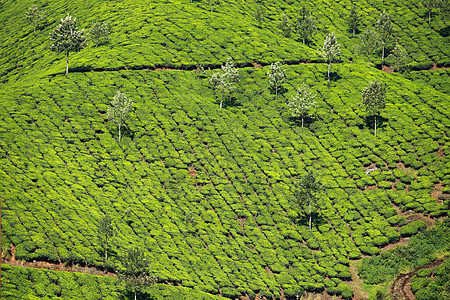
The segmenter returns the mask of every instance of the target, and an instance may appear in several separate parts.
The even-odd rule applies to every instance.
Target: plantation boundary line
[[[106,68],[92,68],[88,66],[84,67],[75,67],[71,69],[69,67],[69,73],[105,72],[127,70],[136,70],[159,71],[171,71],[175,70],[184,71],[193,71],[198,70],[199,65],[208,70],[212,70],[221,69],[222,64],[193,64],[176,66],[167,64],[155,64],[155,65],[125,66]],[[431,71],[439,69],[448,69],[449,63],[442,63],[438,64],[434,63],[431,65],[424,65],[412,66],[410,71]],[[300,60],[296,60],[282,61],[282,64],[287,66],[307,64],[327,64],[327,62],[323,60],[315,60],[304,59]],[[254,62],[240,63],[236,63],[236,66],[240,68],[262,68],[271,64],[255,61]],[[387,66],[383,64],[376,64],[374,68],[390,73],[392,73],[391,68],[386,68]],[[54,77],[65,73],[63,72],[50,74],[47,76]],[[344,62],[339,60],[335,62],[339,64]]]

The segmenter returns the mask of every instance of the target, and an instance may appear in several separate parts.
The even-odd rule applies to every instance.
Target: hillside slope
[[[131,244],[144,247],[152,260],[152,269],[160,281],[232,298],[260,293],[270,297],[293,296],[306,290],[351,297],[349,261],[380,253],[381,248],[418,232],[434,219],[448,215],[450,167],[450,96],[423,81],[412,81],[396,73],[389,74],[367,66],[363,57],[349,63],[354,42],[344,22],[338,20],[349,5],[318,3],[316,16],[323,26],[309,48],[297,40],[281,38],[275,26],[283,9],[292,15],[300,4],[278,1],[265,7],[267,21],[258,29],[251,13],[255,2],[224,1],[211,12],[207,1],[172,1],[142,3],[124,0],[86,4],[82,1],[52,2],[44,8],[50,12],[46,25],[34,35],[31,26],[22,31],[23,11],[32,4],[22,1],[2,2],[0,19],[0,34],[6,44],[2,49],[0,103],[0,192],[2,199],[2,248],[14,245],[16,259],[96,266],[103,266],[103,252],[96,239],[98,222],[106,213],[113,218],[119,232],[111,247],[112,264]],[[78,18],[82,29],[101,17],[113,24],[110,43],[97,48],[91,47],[71,56],[71,72],[63,77],[64,63],[61,57],[48,51],[48,34],[68,11]],[[266,76],[269,67],[248,67],[255,61],[268,63],[278,60],[293,62],[319,59],[316,51],[329,29],[335,29],[344,44],[343,63],[333,64],[331,86],[327,87],[327,66],[321,62],[285,65],[288,80],[277,99],[269,88]],[[208,79],[214,70],[207,70],[205,74],[186,70],[198,63],[219,67],[229,55],[246,67],[239,70],[240,81],[231,101],[219,110],[219,96],[211,89]],[[293,196],[293,182],[313,168],[326,187],[310,233],[306,222],[305,212],[296,205]],[[373,134],[372,119],[360,108],[361,92],[374,78],[383,81],[387,88],[387,104],[381,115],[377,138]],[[317,95],[316,116],[303,128],[290,115],[285,103],[302,83],[308,83]],[[434,16],[432,29],[424,43],[435,42],[436,47],[429,50],[417,48],[415,65],[448,62],[447,38],[438,33],[446,24],[440,16]],[[411,2],[385,4],[392,11],[406,11],[396,27],[413,18],[418,25],[402,31],[402,40],[412,45],[422,38],[420,27],[425,25],[424,10]],[[108,106],[119,89],[135,103],[119,144],[117,127],[105,117]],[[373,24],[383,5],[371,1],[360,4],[369,24]],[[149,70],[156,66],[173,66],[180,70]]]
[[[49,34],[67,13],[77,18],[79,29],[85,28],[87,33],[95,21],[108,21],[111,25],[111,43],[94,48],[94,42],[87,48],[78,53],[71,54],[71,69],[79,69],[154,66],[167,66],[181,68],[192,67],[198,63],[219,65],[230,55],[239,63],[310,60],[321,59],[316,50],[322,47],[326,35],[334,31],[342,46],[343,61],[353,60],[366,61],[355,49],[358,39],[352,37],[346,21],[351,4],[347,1],[330,4],[325,1],[274,1],[260,4],[256,1],[222,1],[211,10],[208,1],[196,1],[190,2],[182,0],[158,1],[56,1],[37,3],[48,15],[35,34],[24,17],[26,10],[35,2],[23,1],[5,1],[0,8],[0,37],[4,42],[0,64],[0,75],[3,80],[22,80],[25,74],[36,76],[63,72],[65,62],[62,56],[49,51]],[[362,19],[361,29],[374,27],[382,10],[387,10],[393,20],[395,35],[399,44],[405,47],[411,59],[412,65],[431,67],[433,63],[446,64],[449,60],[448,18],[439,13],[434,13],[431,25],[428,24],[426,9],[415,1],[371,1],[359,1],[356,6]],[[303,4],[309,9],[316,21],[318,31],[309,45],[303,45],[300,38],[294,34],[291,38],[283,38],[277,26],[282,14],[286,13],[294,22]],[[260,27],[256,21],[255,14],[258,4],[262,7],[263,20]],[[372,61],[381,62],[381,52],[372,55]]]

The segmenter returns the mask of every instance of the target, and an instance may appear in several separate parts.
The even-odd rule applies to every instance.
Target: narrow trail
[[[16,266],[28,268],[35,268],[46,269],[56,271],[77,272],[87,274],[103,276],[117,278],[117,275],[115,273],[106,271],[96,267],[81,266],[62,263],[57,264],[44,261],[36,261],[30,262],[23,260],[17,260],[15,257],[15,247],[11,243],[11,255],[7,258],[2,258],[2,264],[6,264],[12,266]]]
[[[392,285],[390,292],[391,299],[396,300],[414,300],[415,296],[412,292],[410,286],[413,276],[420,270],[426,268],[433,268],[438,266],[443,263],[444,259],[439,259],[420,267],[419,267],[408,273],[397,276]]]
[[[199,65],[200,65],[206,70],[212,70],[221,69],[223,64],[193,64],[175,66],[168,64],[157,64],[153,65],[122,66],[105,68],[103,67],[84,66],[69,68],[69,74],[72,73],[105,72],[119,71],[124,70],[135,70],[158,71],[193,71],[197,70]],[[295,60],[281,61],[282,64],[287,66],[307,64],[327,64],[326,60],[318,60],[302,59],[300,60]],[[238,68],[261,68],[270,65],[270,63],[266,63],[255,61],[251,62],[234,63]],[[428,70],[447,69],[447,63],[438,64],[434,63],[432,67],[423,67],[419,66],[413,67],[412,71],[423,71]],[[394,73],[393,69],[388,66],[382,64],[378,64],[373,67],[388,73]],[[47,76],[53,77],[59,75],[65,75],[65,72],[59,72],[51,74]],[[344,60],[338,60],[332,64],[339,64],[344,63]],[[348,63],[353,64],[352,59]]]

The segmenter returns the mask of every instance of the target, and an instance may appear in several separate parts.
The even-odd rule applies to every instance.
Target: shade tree
[[[385,49],[387,45],[394,41],[394,34],[393,25],[391,19],[391,18],[388,13],[384,10],[381,13],[379,18],[376,24],[376,28],[379,35],[379,41],[382,47],[382,59],[384,62],[385,56]]]
[[[128,117],[130,111],[133,103],[133,101],[127,98],[125,94],[120,91],[118,91],[114,98],[111,102],[111,106],[107,109],[107,118],[117,124],[119,128],[119,143],[121,139],[121,127],[125,122]]]
[[[377,80],[370,82],[368,86],[361,92],[362,98],[362,104],[365,108],[368,113],[374,116],[374,120],[375,136],[377,135],[377,116],[380,114],[381,110],[385,108],[386,90],[384,84]]]
[[[397,44],[393,50],[392,49],[391,53],[386,59],[390,64],[394,71],[396,70],[399,72],[403,71],[404,68],[407,63],[409,58],[408,59],[407,51],[401,46]]]
[[[301,10],[299,12],[295,25],[295,30],[296,32],[302,40],[303,44],[312,38],[312,37],[317,30],[317,25],[316,27],[315,21],[310,14],[309,10],[304,6],[303,6]]]
[[[353,5],[347,18],[347,21],[349,26],[352,31],[352,35],[354,38],[355,34],[355,33],[358,29],[361,23],[361,18],[359,15],[355,5]]]
[[[290,22],[290,18],[285,14],[283,14],[280,20],[277,25],[277,27],[282,33],[283,37],[287,38],[290,37],[292,29],[292,26]]]
[[[127,288],[131,288],[134,293],[134,299],[137,300],[137,293],[141,288],[150,284],[156,284],[157,278],[151,275],[150,270],[151,268],[149,259],[142,248],[136,247],[132,247],[127,250],[120,258],[121,267],[117,269],[116,273],[117,273],[120,283],[124,284]]]
[[[90,39],[91,38],[94,42],[96,47],[99,45],[109,42],[110,26],[109,22],[95,22],[92,26],[89,32]]]
[[[296,118],[301,117],[302,128],[304,124],[304,118],[312,115],[312,110],[316,107],[316,103],[314,99],[316,95],[310,91],[309,86],[303,83],[297,90],[296,94],[292,96],[291,102],[286,103],[289,109],[292,116]]]
[[[222,66],[221,70],[213,74],[210,79],[210,83],[212,84],[213,88],[220,90],[222,94],[222,98],[220,104],[220,108],[222,108],[223,101],[226,93],[230,93],[230,101],[231,99],[231,92],[236,88],[236,84],[239,80],[238,68],[236,68],[233,62],[231,57],[228,57],[227,62]]]
[[[267,74],[269,81],[270,86],[275,89],[276,98],[277,98],[278,90],[281,86],[281,85],[286,79],[286,71],[282,66],[281,62],[277,61],[279,62],[272,63],[269,67],[269,72],[268,70]]]
[[[57,28],[50,33],[50,39],[52,43],[50,47],[50,50],[60,53],[61,52],[65,53],[66,57],[66,75],[68,74],[69,60],[69,56],[70,52],[77,52],[84,48],[87,44],[86,40],[86,36],[84,36],[84,30],[78,31],[76,22],[76,18],[72,18],[72,16],[68,15],[65,19],[61,19],[61,23],[57,27]]]
[[[105,257],[104,260],[105,265],[108,259],[108,249],[109,243],[111,239],[115,234],[116,232],[116,228],[113,222],[113,218],[108,215],[106,215],[100,219],[97,228],[97,238],[99,242],[102,246],[104,250]]]
[[[39,9],[36,5],[32,5],[28,10],[25,15],[26,19],[31,23],[32,23],[34,28],[34,32],[36,32],[37,25],[38,25],[40,21],[44,20],[46,16],[46,11],[44,10]]]
[[[324,185],[320,181],[317,176],[314,170],[310,169],[302,178],[294,182],[294,193],[295,199],[297,203],[300,207],[308,209],[309,221],[309,231],[311,231],[312,223],[312,211],[314,208],[319,206],[319,195],[324,189]]]
[[[340,54],[340,46],[341,46],[337,41],[337,39],[333,31],[331,34],[327,35],[326,39],[325,37],[324,45],[321,51],[320,50],[320,55],[325,59],[328,65],[327,76],[328,74],[328,85],[330,85],[330,71],[332,62],[336,61],[338,57]]]
[[[373,30],[369,29],[365,29],[359,37],[360,41],[359,43],[356,47],[357,50],[367,56],[367,63],[369,67],[370,61],[370,55],[376,50],[380,43],[378,37],[378,36]]]

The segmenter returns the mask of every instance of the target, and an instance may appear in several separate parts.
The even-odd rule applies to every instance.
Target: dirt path
[[[16,260],[15,255],[15,247],[11,243],[11,255],[7,258],[2,258],[2,263],[7,264],[13,266],[18,266],[28,268],[38,268],[51,270],[56,271],[76,272],[94,275],[104,276],[117,278],[116,274],[111,272],[105,271],[99,268],[93,267],[84,267],[76,265],[70,265],[62,263],[57,264],[55,263],[51,263],[43,261],[37,261],[29,262],[22,260]]]
[[[426,268],[433,268],[443,263],[443,259],[439,259],[426,265],[419,267],[408,273],[404,274],[400,274],[394,281],[390,291],[391,299],[396,300],[414,300],[415,296],[412,292],[410,286],[413,276],[420,270]]]

